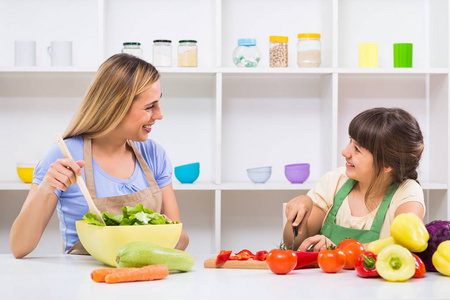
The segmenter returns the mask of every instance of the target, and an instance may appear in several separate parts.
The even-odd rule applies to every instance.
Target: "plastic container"
[[[270,67],[288,67],[288,37],[284,36],[270,36],[269,40],[270,42],[269,49],[269,53]]]
[[[140,47],[141,44],[137,42],[124,42],[123,45],[122,53],[126,53],[142,58],[143,52],[143,51]]]
[[[175,171],[175,176],[180,182],[181,183],[189,184],[194,182],[199,177],[200,169],[200,165],[197,161],[196,163],[187,164],[175,167],[174,169]]]
[[[25,183],[32,183],[33,179],[33,174],[36,163],[17,163],[17,173],[20,179]]]
[[[154,40],[153,43],[153,58],[152,62],[154,66],[159,67],[171,67],[172,65],[172,44],[171,40]]]
[[[234,64],[238,67],[256,67],[260,61],[261,55],[259,50],[256,45],[256,39],[238,39],[238,47],[234,50],[233,55],[233,60]]]
[[[286,165],[285,168],[285,175],[288,180],[292,183],[302,183],[307,180],[310,174],[310,165],[307,163],[302,163],[298,164],[294,164]]]
[[[270,178],[272,171],[272,167],[270,166],[266,166],[268,167],[259,167],[247,169],[247,174],[250,179],[252,182],[257,183],[264,183]]]
[[[178,66],[181,67],[197,67],[197,41],[195,40],[181,40],[179,41],[178,50]]]
[[[299,67],[310,68],[320,67],[321,63],[321,49],[320,34],[316,33],[302,33],[298,35],[297,50],[297,63]]]

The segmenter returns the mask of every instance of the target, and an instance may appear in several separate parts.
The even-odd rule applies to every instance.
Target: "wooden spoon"
[[[94,213],[98,218],[100,222],[106,225],[99,210],[98,210],[93,201],[82,177],[76,174],[77,183],[80,189],[86,200],[89,207],[89,211]],[[73,159],[64,141],[59,133],[57,133],[56,136],[57,143],[62,153],[65,158]]]

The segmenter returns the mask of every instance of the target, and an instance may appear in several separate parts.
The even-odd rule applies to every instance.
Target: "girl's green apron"
[[[323,236],[324,235],[337,245],[342,240],[349,238],[355,239],[362,243],[367,243],[379,239],[381,228],[388,208],[392,198],[398,188],[398,184],[392,184],[388,189],[379,207],[374,219],[370,230],[347,228],[336,224],[335,221],[337,213],[344,200],[352,189],[356,181],[352,179],[348,179],[338,191],[334,198],[333,205],[331,209],[328,213],[325,221],[320,232]]]
[[[84,142],[83,151],[85,163],[85,168],[86,184],[93,201],[101,213],[107,211],[113,214],[122,214],[122,208],[124,205],[131,206],[135,206],[141,203],[146,207],[158,213],[162,213],[162,193],[159,188],[149,167],[139,150],[132,141],[127,141],[127,143],[132,149],[149,183],[149,187],[139,191],[127,195],[99,198],[97,198],[95,189],[92,162],[92,150],[91,139],[87,137],[83,137]],[[73,254],[90,255],[84,248],[80,241],[77,241],[68,252],[68,254]]]

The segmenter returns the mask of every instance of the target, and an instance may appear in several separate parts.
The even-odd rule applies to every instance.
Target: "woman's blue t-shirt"
[[[77,184],[73,184],[65,191],[56,188],[55,193],[59,199],[57,206],[57,211],[60,223],[60,229],[66,253],[79,239],[76,232],[75,221],[82,220],[83,216],[88,212],[88,205],[82,193]],[[136,192],[150,186],[137,160],[134,173],[129,179],[119,179],[112,176],[103,171],[93,158],[93,174],[97,198],[125,195]],[[144,142],[134,142],[147,163],[155,178],[156,182],[160,188],[167,186],[172,182],[172,165],[164,149],[154,141],[150,139]],[[61,152],[56,143],[49,148],[35,167],[33,178],[33,183],[40,184],[49,169],[50,165],[58,159],[63,157]],[[84,160],[83,151],[84,142],[80,135],[64,140],[74,160],[75,161]],[[82,172],[83,179],[86,180],[83,167]]]

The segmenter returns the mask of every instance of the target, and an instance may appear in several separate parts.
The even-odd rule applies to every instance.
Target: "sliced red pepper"
[[[316,263],[318,258],[318,252],[310,252],[298,251],[294,251],[297,257],[297,264],[294,269],[298,269],[305,266],[309,265],[313,263]]]
[[[357,275],[364,278],[373,277],[378,277],[379,275],[377,271],[375,266],[377,255],[376,256],[373,252],[367,251],[366,251],[358,257],[356,262],[355,265],[355,269],[357,273]]]
[[[223,263],[227,261],[229,258],[232,252],[233,251],[220,251],[219,256],[218,254],[215,263],[215,265],[218,265]]]
[[[254,259],[257,260],[262,261],[266,260],[266,258],[268,254],[268,252],[264,250],[262,251],[260,251],[256,252],[255,257]]]
[[[256,256],[250,251],[246,249],[242,250],[240,252],[236,253],[236,255],[240,255],[246,257],[252,258]]]
[[[426,271],[426,269],[425,265],[421,259],[416,254],[412,253],[413,256],[415,260],[415,273],[413,276],[413,278],[421,278],[425,275]]]

